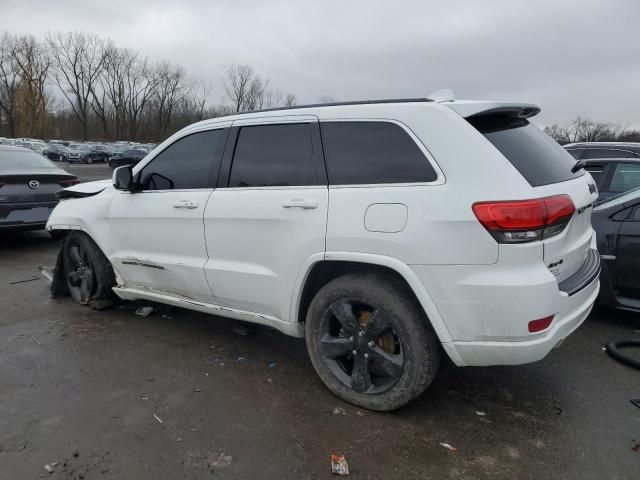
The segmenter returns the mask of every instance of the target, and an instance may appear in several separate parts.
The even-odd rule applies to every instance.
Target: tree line
[[[625,142],[640,142],[640,130],[628,129],[618,124],[612,123],[598,122],[589,118],[579,116],[562,125],[556,124],[543,128],[545,132],[561,144],[580,142],[612,141]]]
[[[112,140],[160,141],[184,126],[203,119],[250,110],[296,105],[296,96],[270,87],[269,80],[260,76],[251,65],[232,65],[226,68],[223,80],[225,100],[219,105],[208,104],[210,82],[191,77],[182,66],[164,61],[151,61],[133,49],[119,47],[110,40],[91,34],[76,32],[49,33],[42,41],[30,35],[16,36],[5,32],[0,39],[0,136],[17,137]]]

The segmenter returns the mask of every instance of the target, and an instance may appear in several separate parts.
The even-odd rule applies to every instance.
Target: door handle
[[[175,208],[194,209],[198,207],[198,203],[188,200],[181,200],[174,203],[173,206]]]
[[[318,202],[313,200],[293,199],[283,204],[283,208],[295,208],[310,209],[314,209],[318,207]]]

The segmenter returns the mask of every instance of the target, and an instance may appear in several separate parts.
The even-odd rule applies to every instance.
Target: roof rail
[[[242,112],[231,114],[235,115],[257,113],[266,112],[288,110],[308,108],[328,107],[335,106],[363,105],[378,104],[403,103],[410,103],[433,102],[434,100],[430,98],[403,98],[399,99],[385,99],[373,100],[351,101],[339,102],[323,103],[299,105],[287,107],[280,107]]]

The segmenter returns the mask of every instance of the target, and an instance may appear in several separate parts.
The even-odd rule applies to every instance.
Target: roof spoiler
[[[463,117],[468,118],[490,115],[502,115],[517,118],[529,118],[535,116],[540,112],[540,108],[536,105],[532,104],[514,103],[507,102],[489,101],[485,102],[481,101],[459,101],[447,104],[447,106],[455,111]]]

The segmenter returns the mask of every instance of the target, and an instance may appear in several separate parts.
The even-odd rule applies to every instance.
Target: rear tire
[[[378,411],[387,411],[399,408],[417,397],[428,387],[435,377],[440,361],[441,353],[438,339],[421,307],[400,280],[392,276],[359,273],[345,275],[328,283],[316,294],[308,310],[305,328],[307,348],[314,368],[327,387],[340,398],[357,406]]]
[[[81,232],[73,231],[66,238],[63,247],[63,262],[65,278],[69,292],[74,301],[83,305],[88,305],[95,309],[105,308],[113,304],[116,298],[111,288],[116,284],[113,270],[109,261],[89,236]]]

